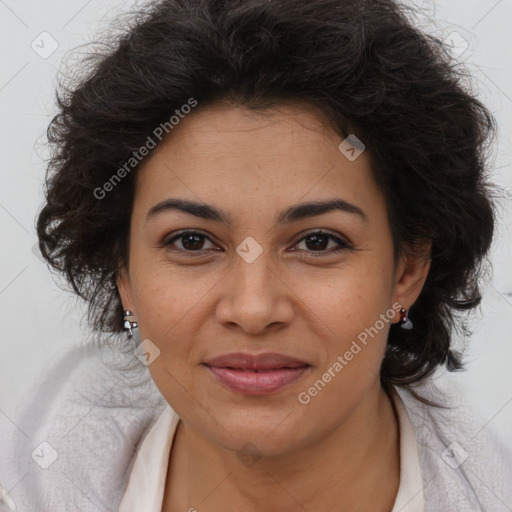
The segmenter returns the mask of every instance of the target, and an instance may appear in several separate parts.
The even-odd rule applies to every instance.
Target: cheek
[[[341,421],[349,412],[354,409],[375,381],[379,373],[385,350],[389,329],[395,313],[388,301],[388,289],[376,290],[374,284],[368,284],[360,279],[339,280],[339,287],[330,286],[329,300],[323,300],[318,293],[311,296],[311,301],[316,303],[315,312],[318,311],[318,322],[328,326],[328,336],[323,337],[321,362],[309,379],[305,382],[298,397],[298,401],[312,417],[323,416],[333,422]],[[339,404],[335,410],[331,408],[331,404]]]
[[[199,273],[198,266],[195,270],[173,267],[163,259],[157,260],[148,257],[133,260],[132,271],[132,287],[136,311],[141,335],[154,339],[155,343],[164,345],[173,339],[173,333],[178,332],[191,323],[194,316],[201,307],[201,302],[207,300],[208,294],[219,280],[217,273],[204,271]]]
[[[304,392],[302,404],[311,401],[312,409],[321,408],[322,404],[339,402],[341,395],[349,408],[356,403],[372,383],[379,372],[386,345],[390,325],[394,318],[395,313],[389,301],[390,290],[387,281],[378,279],[380,270],[376,265],[369,267],[362,265],[339,272],[321,285],[309,288],[309,294],[303,291],[309,309],[314,313],[315,323],[320,329],[317,333],[323,353],[318,367],[302,391]]]
[[[216,272],[192,272],[186,269],[175,269],[166,262],[149,261],[145,266],[139,261],[133,261],[133,273],[132,286],[141,340],[148,339],[158,347],[159,355],[148,367],[154,382],[168,402],[180,412],[186,411],[191,396],[202,396],[201,389],[198,389],[195,377],[201,348],[196,342],[201,336],[199,331],[204,328],[205,318],[212,316],[208,299],[220,277]]]
[[[373,325],[390,306],[391,289],[389,278],[383,279],[379,269],[376,265],[370,266],[362,264],[357,264],[331,273],[320,280],[313,278],[304,278],[301,282],[299,287],[296,283],[294,290],[310,311],[314,313],[315,321],[319,326],[325,326],[324,335],[333,339],[337,339],[342,346],[350,339],[355,339],[364,329]]]

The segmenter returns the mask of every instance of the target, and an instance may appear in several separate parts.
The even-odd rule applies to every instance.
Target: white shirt
[[[131,472],[129,482],[118,512],[161,512],[168,467],[169,457],[180,417],[168,405],[164,411],[149,431],[142,443]],[[398,393],[394,391],[393,398],[398,417],[400,437],[400,481],[399,488],[392,512],[424,512],[424,506],[423,485],[416,441],[409,417],[401,398]]]

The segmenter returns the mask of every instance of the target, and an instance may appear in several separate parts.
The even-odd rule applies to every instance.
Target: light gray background
[[[0,426],[11,420],[24,392],[39,372],[45,371],[66,349],[87,339],[87,328],[81,320],[84,309],[67,293],[60,290],[34,248],[36,242],[34,219],[42,201],[41,187],[45,168],[45,130],[54,112],[54,89],[57,71],[63,58],[74,48],[93,39],[99,30],[108,27],[109,20],[130,9],[135,2],[105,0],[0,0],[0,113],[1,156],[0,219],[1,231],[0,274]],[[455,378],[467,391],[475,405],[507,444],[512,447],[512,200],[512,69],[511,44],[512,0],[445,0],[437,2],[417,1],[438,20],[435,26],[428,25],[428,30],[450,41],[460,60],[466,62],[473,75],[473,89],[496,116],[500,128],[499,139],[494,151],[494,180],[501,188],[501,206],[498,232],[492,253],[494,275],[486,287],[482,315],[473,322],[474,334],[467,356],[467,371]],[[59,46],[51,56],[37,54],[31,47],[32,41],[39,45],[39,53],[51,50],[52,40],[41,32],[48,32]]]

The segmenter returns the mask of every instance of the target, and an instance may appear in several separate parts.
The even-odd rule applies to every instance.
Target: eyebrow
[[[281,212],[277,221],[277,225],[281,225],[331,212],[336,210],[353,214],[359,217],[364,223],[368,223],[368,218],[362,209],[355,205],[339,198],[334,198],[326,200],[302,203],[290,207]],[[168,211],[179,211],[190,214],[202,219],[231,224],[231,218],[229,214],[218,208],[208,204],[184,199],[173,198],[169,198],[157,204],[149,209],[146,215],[146,222],[150,220],[151,218]]]

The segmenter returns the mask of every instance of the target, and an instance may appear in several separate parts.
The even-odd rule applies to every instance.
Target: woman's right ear
[[[131,283],[129,274],[125,267],[119,271],[117,277],[116,282],[119,293],[124,310],[134,311],[134,307],[133,296],[131,287]]]

